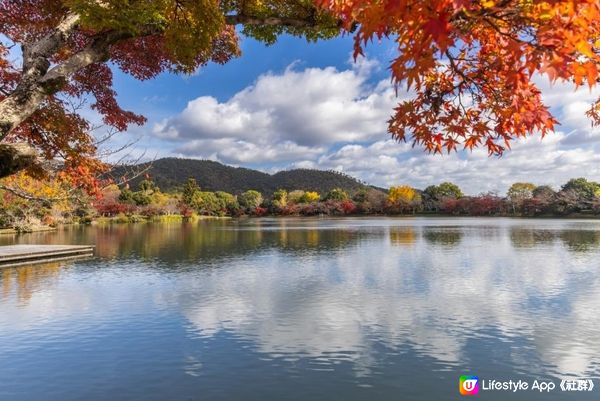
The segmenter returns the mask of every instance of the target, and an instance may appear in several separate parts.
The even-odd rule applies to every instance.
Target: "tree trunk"
[[[50,59],[64,44],[71,32],[77,26],[78,16],[69,15],[58,27],[55,31],[33,44],[23,45],[23,70],[21,80],[13,92],[0,102],[0,178],[8,176],[26,168],[35,168],[39,166],[37,154],[34,148],[22,143],[17,144],[5,143],[10,132],[20,125],[36,111],[47,97],[56,93],[62,89],[72,74],[94,63],[103,61],[108,58],[108,50],[111,44],[118,40],[127,37],[123,33],[113,32],[106,32],[94,38],[89,45],[63,62],[50,69]]]
[[[68,14],[54,30],[42,38],[33,43],[25,43],[22,47],[23,66],[21,80],[13,92],[0,102],[0,141],[4,140],[8,134],[34,112],[47,95],[48,85],[42,85],[42,79],[46,74],[51,65],[50,58],[63,46],[73,30],[77,27],[79,16],[75,14]]]
[[[16,173],[22,169],[36,167],[40,166],[38,162],[38,156],[36,150],[26,143],[17,143],[13,144],[0,144],[0,179]]]

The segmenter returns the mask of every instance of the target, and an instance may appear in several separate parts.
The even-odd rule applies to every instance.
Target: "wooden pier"
[[[9,246],[0,246],[0,268],[24,265],[44,263],[68,260],[83,258],[92,256],[94,252],[94,246],[86,245],[11,245]]]

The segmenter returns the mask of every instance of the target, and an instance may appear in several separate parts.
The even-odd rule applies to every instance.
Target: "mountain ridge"
[[[188,178],[194,178],[202,189],[208,191],[223,191],[237,194],[252,189],[268,195],[279,189],[293,190],[298,189],[325,193],[334,188],[341,188],[348,192],[353,193],[362,188],[372,187],[357,179],[343,173],[331,170],[301,169],[284,170],[271,174],[244,167],[235,167],[209,160],[190,159],[169,157],[137,165],[137,169],[147,169],[146,173],[162,191],[173,191],[181,188]],[[127,167],[118,166],[113,171],[112,176],[117,177],[126,175]],[[130,186],[135,187],[145,177],[138,177],[129,182]]]

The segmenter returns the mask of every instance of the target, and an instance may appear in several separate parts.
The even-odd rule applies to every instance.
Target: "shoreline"
[[[55,226],[32,226],[21,230],[14,228],[0,228],[0,236],[5,235],[13,235],[56,231],[64,227],[77,226],[100,226],[130,224],[151,223],[157,223],[161,224],[172,223],[186,223],[195,222],[203,220],[229,220],[252,219],[268,218],[277,219],[317,219],[326,218],[330,219],[347,218],[395,218],[399,219],[422,218],[442,218],[459,219],[463,218],[476,219],[498,219],[503,218],[529,220],[600,220],[600,215],[575,214],[562,216],[545,215],[539,216],[497,215],[480,215],[476,216],[426,213],[418,213],[414,214],[360,214],[338,215],[314,215],[310,216],[300,215],[282,215],[268,214],[261,216],[248,215],[234,216],[213,216],[197,215],[190,217],[186,217],[182,215],[169,215],[148,217],[139,215],[125,216],[101,217],[85,222],[80,222],[60,223]]]

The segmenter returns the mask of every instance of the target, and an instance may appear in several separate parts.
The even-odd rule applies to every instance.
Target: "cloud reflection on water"
[[[312,358],[328,363],[351,360],[358,374],[367,374],[378,365],[381,348],[400,355],[409,348],[425,358],[433,358],[441,369],[470,365],[485,343],[491,342],[493,350],[506,350],[513,371],[546,374],[600,375],[600,317],[599,230],[596,222],[574,221],[531,221],[488,219],[367,219],[311,220],[286,219],[211,223],[198,226],[117,226],[34,237],[36,242],[98,243],[99,262],[32,271],[19,269],[3,270],[0,303],[0,337],[60,320],[75,322],[88,319],[110,325],[116,319],[127,320],[130,314],[163,310],[182,315],[190,324],[188,336],[210,338],[226,333],[247,343],[269,358]],[[504,355],[490,355],[490,364],[507,362]]]

